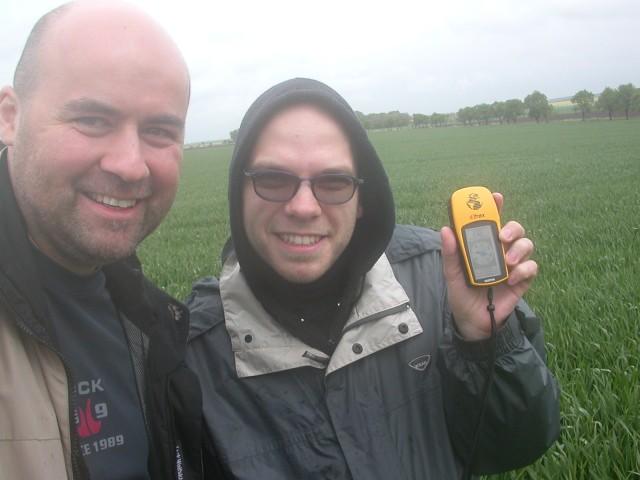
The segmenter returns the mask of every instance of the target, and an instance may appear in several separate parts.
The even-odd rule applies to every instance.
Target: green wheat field
[[[640,218],[640,119],[633,120],[566,122],[461,128],[437,128],[374,132],[369,134],[386,166],[395,194],[398,222],[438,228],[447,222],[447,200],[452,190],[477,183],[505,195],[502,220],[518,219],[536,245],[535,257],[540,267],[539,276],[525,298],[544,321],[549,365],[561,384],[562,437],[541,460],[524,469],[494,478],[525,479],[640,479]],[[233,147],[225,146],[185,152],[182,181],[175,205],[164,224],[141,246],[140,253],[147,274],[160,286],[183,300],[195,278],[220,273],[219,253],[229,231],[226,193],[228,164]]]

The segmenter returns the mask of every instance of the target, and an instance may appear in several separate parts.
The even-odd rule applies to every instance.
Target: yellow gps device
[[[492,286],[505,281],[508,277],[503,246],[498,237],[501,226],[497,206],[491,193],[487,188],[480,186],[472,186],[455,191],[450,198],[449,211],[451,224],[457,238],[459,248],[465,269],[468,283],[472,286]]]

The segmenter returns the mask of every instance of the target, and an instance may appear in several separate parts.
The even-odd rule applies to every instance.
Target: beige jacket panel
[[[327,374],[383,349],[422,333],[422,327],[410,307],[408,296],[396,279],[384,253],[366,276],[362,294],[356,304],[345,326],[344,332],[331,358],[324,353],[309,346],[291,334],[268,314],[252,293],[240,269],[235,256],[231,255],[225,263],[220,280],[221,297],[225,314],[225,324],[231,340],[237,374],[240,378],[254,376],[306,366],[325,369]]]
[[[324,368],[329,359],[325,353],[308,346],[289,333],[269,315],[251,292],[234,256],[224,264],[220,282],[221,296],[225,312],[225,323],[231,340],[237,373],[240,378],[258,375],[305,366]]]
[[[62,363],[56,354],[20,330],[4,311],[0,310],[0,479],[41,479],[54,480],[72,478],[70,455],[70,440],[67,378]]]

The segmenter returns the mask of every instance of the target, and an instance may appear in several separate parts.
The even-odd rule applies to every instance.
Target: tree
[[[232,131],[231,130],[230,135],[229,133],[232,142],[235,143],[237,139],[237,134],[238,136],[239,129],[236,129]]]
[[[517,118],[525,113],[525,106],[523,102],[519,99],[510,99],[505,102],[505,111],[504,116],[507,123],[517,123]]]
[[[599,110],[607,112],[611,121],[613,118],[613,114],[620,104],[619,96],[617,91],[609,87],[606,87],[597,99],[596,106]]]
[[[445,114],[440,114],[435,112],[429,117],[430,119],[431,125],[434,127],[438,127],[442,126],[446,123],[447,117]]]
[[[476,105],[468,108],[470,108],[470,118],[472,122],[476,122],[479,125],[481,125],[480,113],[479,110],[478,105]]]
[[[525,98],[524,102],[529,111],[529,117],[534,118],[538,124],[542,118],[547,122],[552,110],[552,106],[548,102],[547,96],[536,90]]]
[[[478,123],[483,123],[488,125],[490,121],[493,116],[493,111],[491,105],[487,104],[488,103],[484,103],[475,106],[477,117]]]
[[[500,122],[500,124],[504,123],[506,116],[506,102],[502,101],[494,101],[490,108],[492,108],[494,117]]]
[[[412,119],[410,114],[397,111],[393,111],[386,114],[386,120],[385,124],[386,128],[392,128],[405,127],[410,125]]]
[[[407,113],[402,113],[398,111],[394,111],[386,113],[373,113],[364,115],[360,112],[356,111],[356,115],[365,129],[372,129],[391,128],[404,127],[410,125],[413,117]]]
[[[586,119],[586,114],[590,112],[594,104],[594,95],[592,92],[585,90],[581,90],[572,97],[571,102],[576,105],[576,109],[581,110],[582,120],[585,121]]]
[[[466,107],[459,109],[456,115],[457,117],[458,121],[463,123],[463,125],[471,125],[471,124],[473,120],[473,115],[471,107]]]
[[[618,88],[618,94],[620,105],[624,111],[627,121],[629,118],[629,113],[635,108],[637,101],[638,93],[636,89],[630,82],[629,84],[621,85]]]
[[[413,114],[413,121],[414,127],[418,127],[425,126],[429,124],[429,116],[422,114],[416,113],[418,114]]]

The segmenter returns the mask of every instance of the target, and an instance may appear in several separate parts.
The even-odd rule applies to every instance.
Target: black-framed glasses
[[[256,195],[264,200],[274,202],[287,202],[294,197],[303,181],[308,181],[313,194],[320,203],[334,205],[346,203],[353,197],[358,186],[364,183],[362,179],[343,173],[326,173],[311,177],[301,177],[284,171],[264,169],[266,170],[244,171],[245,176],[251,178]]]

